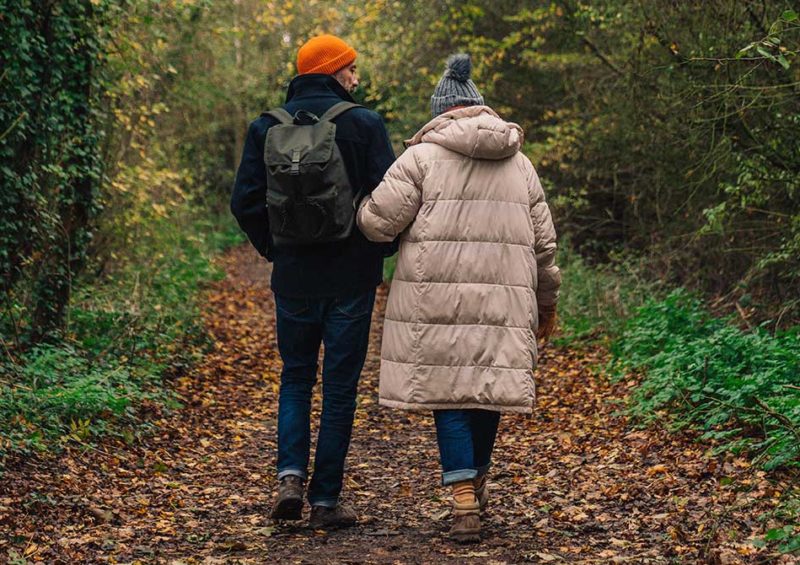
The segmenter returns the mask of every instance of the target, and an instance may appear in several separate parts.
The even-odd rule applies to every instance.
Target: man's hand
[[[536,335],[537,339],[548,341],[557,326],[557,316],[556,305],[550,306],[540,306],[538,314],[539,320],[538,330]]]

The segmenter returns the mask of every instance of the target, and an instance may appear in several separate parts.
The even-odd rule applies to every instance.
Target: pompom
[[[470,80],[470,76],[472,67],[470,55],[465,53],[458,53],[450,56],[447,61],[445,74],[449,77],[464,83]]]

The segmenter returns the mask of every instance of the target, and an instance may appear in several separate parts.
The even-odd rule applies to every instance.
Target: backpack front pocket
[[[291,205],[289,196],[268,189],[266,199],[270,230],[274,236],[283,237],[290,237],[292,221],[291,214]]]
[[[267,201],[271,232],[276,236],[292,240],[297,244],[310,244],[322,241],[332,241],[347,238],[352,228],[352,214],[342,213],[339,197],[334,193],[325,193],[313,196],[289,196],[275,192],[267,192]]]

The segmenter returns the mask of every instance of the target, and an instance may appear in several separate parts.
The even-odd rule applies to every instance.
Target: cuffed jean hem
[[[477,468],[477,477],[481,477],[487,474],[490,468],[491,464],[487,464]]]
[[[309,503],[312,507],[315,506],[319,506],[329,508],[335,508],[338,504],[338,500],[336,499],[313,500],[309,497]]]
[[[298,469],[286,468],[288,469],[279,470],[277,477],[279,481],[287,476],[295,476],[300,477],[303,481],[307,481],[307,472]]]
[[[445,486],[459,482],[473,479],[478,475],[478,471],[475,469],[461,469],[442,473],[442,484]]]

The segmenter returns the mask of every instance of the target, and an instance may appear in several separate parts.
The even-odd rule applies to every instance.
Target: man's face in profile
[[[356,63],[352,63],[336,72],[333,76],[348,92],[353,92],[359,85]]]

